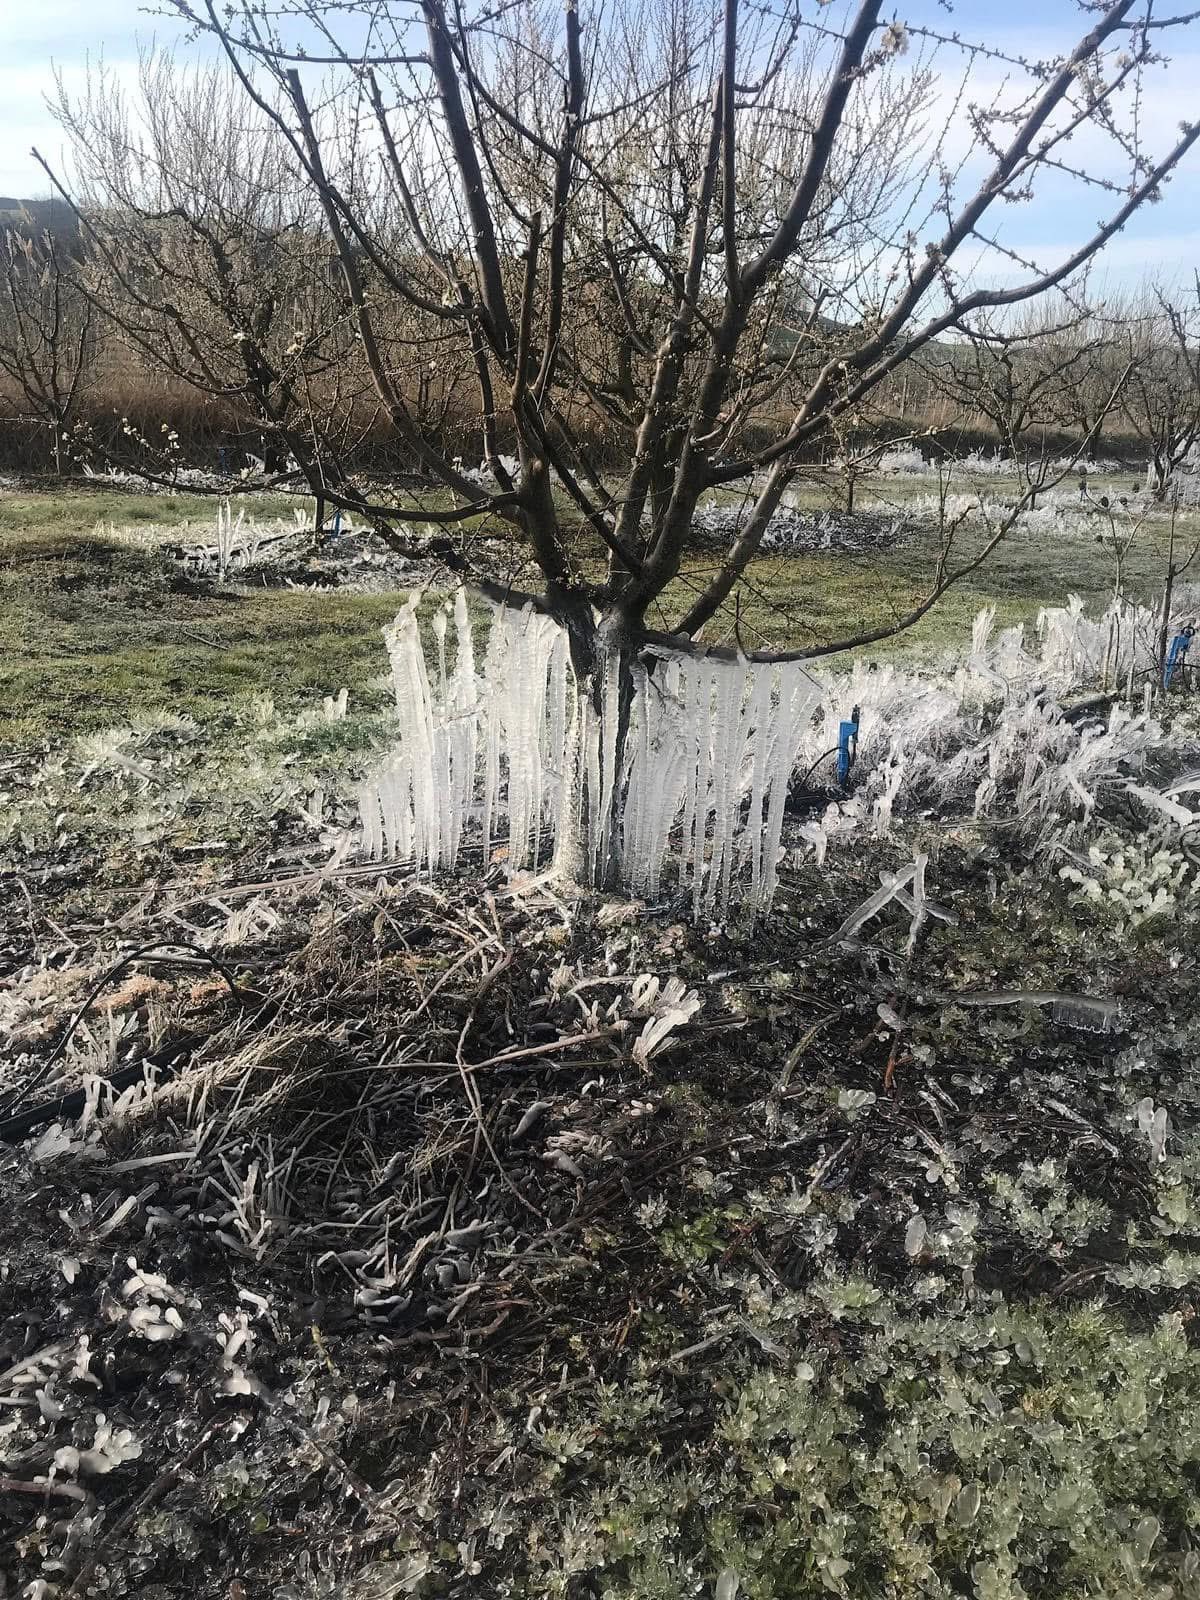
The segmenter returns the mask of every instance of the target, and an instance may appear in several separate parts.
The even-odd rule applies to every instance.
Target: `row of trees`
[[[319,218],[305,212],[300,192],[285,216],[274,188],[275,216],[263,215],[264,166],[238,169],[248,184],[237,197],[228,193],[229,166],[212,166],[215,128],[228,129],[230,81],[217,71],[187,78],[188,96],[174,93],[180,75],[168,59],[145,62],[145,104],[169,108],[152,152],[192,200],[166,219],[135,203],[136,184],[114,184],[116,152],[129,153],[127,113],[103,95],[105,140],[88,140],[107,183],[94,209],[59,231],[16,225],[3,234],[0,364],[10,404],[43,432],[45,458],[61,476],[97,448],[89,424],[100,401],[141,388],[163,410],[162,379],[214,406],[223,438],[260,447],[265,466],[280,467],[298,430],[310,444],[311,462],[334,488],[350,482],[365,439],[386,428],[363,349],[339,311],[336,271]],[[1145,460],[1149,492],[1164,501],[1200,441],[1200,283],[1146,286],[1138,296],[1089,297],[1085,287],[1010,315],[981,312],[904,363],[870,404],[831,427],[820,454],[836,474],[852,510],[855,485],[890,439],[915,436],[954,448],[956,438],[986,439],[1003,459],[1077,439],[1088,462],[1104,456],[1107,436]],[[422,439],[432,446],[452,436],[468,451],[483,440],[469,403],[470,370],[419,312],[388,331],[387,348]],[[609,348],[610,369],[576,396],[576,420],[605,462],[632,384],[631,342],[627,335]],[[130,427],[129,463],[166,469],[189,449],[170,425],[157,441]],[[793,326],[784,310],[773,337],[785,349],[798,339],[830,346],[838,330]],[[770,425],[773,397],[767,395],[747,420],[751,428]],[[120,440],[108,438],[103,455],[121,457]],[[158,463],[146,462],[147,443],[157,446]]]
[[[1148,469],[1147,484],[1156,499],[1166,499],[1173,481],[1200,437],[1200,283],[1184,287],[1147,286],[1137,298],[1111,296],[1097,308],[1089,308],[1080,294],[1058,305],[1027,307],[1018,319],[971,321],[957,342],[926,353],[921,363],[935,392],[948,398],[964,412],[986,418],[1002,457],[1017,456],[1037,445],[1046,433],[1071,434],[1083,442],[1087,460],[1103,455],[1105,423],[1135,441]]]

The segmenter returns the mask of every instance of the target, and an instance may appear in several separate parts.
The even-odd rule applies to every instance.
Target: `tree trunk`
[[[1166,668],[1170,637],[1170,621],[1176,572],[1174,558],[1176,529],[1175,528],[1175,517],[1173,513],[1169,533],[1169,543],[1166,575],[1164,585],[1160,619],[1158,659],[1158,680],[1160,688],[1165,685]]]
[[[1152,499],[1157,503],[1162,503],[1166,500],[1172,474],[1168,452],[1156,449],[1152,453],[1149,465],[1151,476],[1150,490]]]
[[[636,652],[629,618],[612,612],[591,625],[589,639],[582,636],[576,619],[562,619],[569,632],[578,692],[576,710],[570,733],[568,770],[564,772],[556,830],[554,868],[563,878],[597,889],[618,889],[621,885],[621,794],[633,710]]]

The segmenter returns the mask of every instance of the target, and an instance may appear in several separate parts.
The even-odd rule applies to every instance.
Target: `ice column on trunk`
[[[360,793],[366,854],[412,860],[428,871],[454,864],[470,817],[478,815],[486,859],[506,820],[510,866],[538,865],[547,859],[552,838],[561,846],[557,857],[595,880],[613,859],[633,891],[654,898],[661,892],[664,863],[675,853],[695,917],[723,914],[742,879],[754,910],[766,909],[774,893],[785,801],[797,753],[822,691],[801,664],[756,665],[745,660],[658,651],[632,666],[632,703],[623,729],[621,666],[615,654],[601,663],[599,684],[579,684],[572,669],[566,633],[554,620],[533,610],[494,606],[482,672],[477,678],[467,605],[461,593],[454,602],[454,664],[448,666],[449,616],[439,612],[432,621],[433,650],[426,652],[416,620],[417,598],[407,602],[386,634],[396,695],[398,735],[390,760]]]

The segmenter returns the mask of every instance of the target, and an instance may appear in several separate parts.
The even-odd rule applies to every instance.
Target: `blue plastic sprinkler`
[[[852,710],[851,719],[840,721],[836,774],[839,787],[844,788],[856,759],[859,730],[860,707],[856,706]]]
[[[226,447],[220,446],[218,449],[218,468],[219,472],[222,476],[227,475],[228,469],[228,453]]]
[[[1186,657],[1195,633],[1195,627],[1189,624],[1172,639],[1163,670],[1163,691],[1169,691],[1176,669],[1186,666]]]
[[[336,540],[340,532],[341,508],[335,510],[334,522],[331,537]]]

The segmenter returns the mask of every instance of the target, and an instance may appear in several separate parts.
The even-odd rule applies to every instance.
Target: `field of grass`
[[[752,563],[740,602],[740,631],[746,647],[823,645],[881,625],[912,610],[928,590],[938,553],[933,533],[919,533],[894,550],[862,557],[837,553],[791,557],[767,556]],[[1033,624],[1041,607],[1062,604],[1070,592],[1081,595],[1095,611],[1105,606],[1113,590],[1113,564],[1107,552],[1081,536],[1055,540],[1037,534],[1014,532],[989,558],[986,564],[954,587],[918,625],[863,652],[875,659],[931,659],[968,641],[973,618],[983,606],[995,605],[998,625]],[[1157,528],[1135,545],[1125,565],[1125,590],[1132,597],[1151,602],[1161,591],[1166,559],[1166,530]],[[685,600],[684,590],[698,587],[712,565],[696,561],[666,597],[668,604]],[[721,637],[733,643],[735,618],[727,607]],[[972,539],[962,541],[963,559],[977,547]]]
[[[939,552],[935,527],[927,521],[891,549],[862,556],[843,553],[762,557],[751,564],[736,610],[731,603],[708,635],[732,644],[737,627],[746,648],[822,646],[881,626],[913,610],[930,588]],[[1111,596],[1116,575],[1107,522],[1099,516],[1076,519],[1069,534],[1016,527],[978,570],[956,585],[918,625],[863,652],[874,659],[931,660],[967,641],[974,617],[983,606],[995,606],[998,625],[1033,624],[1042,607],[1062,604],[1070,593],[1079,594],[1093,610],[1102,609]],[[1145,520],[1124,561],[1124,592],[1142,602],[1157,603],[1165,573],[1171,527],[1165,513]],[[934,493],[933,478],[876,478],[863,484],[856,501],[859,511],[905,520],[916,497]],[[664,615],[678,612],[709,577],[716,563],[710,555],[690,560],[676,585],[664,596]],[[954,492],[1002,499],[1012,486],[991,478],[965,477],[954,482]],[[956,537],[954,566],[967,562],[979,551],[985,535],[968,522]],[[826,486],[803,484],[795,500],[815,512],[829,511],[835,504]],[[1184,511],[1176,520],[1177,553],[1200,539],[1200,515]],[[1127,486],[1124,476],[1113,484],[1113,494]]]
[[[393,615],[401,596],[197,586],[156,555],[151,544],[121,538],[120,529],[151,530],[204,542],[215,512],[212,499],[74,488],[36,493],[0,493],[0,743],[18,748],[126,722],[136,712],[165,710],[213,723],[231,698],[268,692],[283,711],[301,710],[345,686],[357,694],[386,667],[378,630]],[[766,556],[752,564],[737,607],[736,626],[747,646],[823,644],[884,623],[911,608],[927,588],[937,552],[931,530],[877,555]],[[994,604],[1001,624],[1035,619],[1038,609],[1075,591],[1099,608],[1112,589],[1111,555],[1085,533],[1058,536],[1015,531],[994,555],[912,631],[871,648],[873,657],[931,658],[963,641],[980,606]],[[1126,563],[1127,590],[1149,600],[1161,585],[1168,525],[1148,522]],[[712,563],[703,557],[695,559],[665,598],[664,621],[678,615]],[[863,510],[893,510],[899,479],[864,484],[860,504]],[[295,497],[254,499],[253,513],[264,519],[291,515]],[[735,638],[735,613],[729,607],[707,633],[712,640]],[[814,509],[829,503],[822,489],[809,489]],[[1180,528],[1181,539],[1195,534],[1192,516]]]
[[[220,716],[224,702],[237,695],[270,693],[282,707],[300,708],[345,685],[358,689],[386,665],[378,631],[395,611],[395,597],[322,595],[280,590],[204,593],[174,575],[153,557],[92,536],[45,531],[5,535],[0,579],[0,743],[22,745],[126,722],[136,711],[167,710],[205,722]]]
[[[61,534],[92,534],[108,528],[142,530],[156,527],[200,542],[211,535],[218,502],[211,496],[195,494],[138,494],[119,487],[92,487],[82,484],[36,491],[0,491],[0,550],[6,551],[14,535],[43,532]],[[244,502],[259,518],[290,517],[296,506],[311,510],[311,500],[290,495],[279,494],[234,498],[235,508]]]

